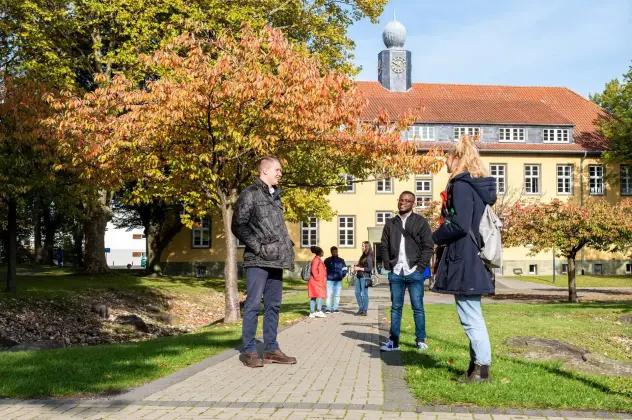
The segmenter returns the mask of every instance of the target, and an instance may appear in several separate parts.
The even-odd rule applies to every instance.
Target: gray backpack
[[[471,229],[469,232],[470,236],[479,250],[479,256],[488,268],[500,268],[502,265],[502,246],[501,233],[502,223],[491,207],[487,204],[480,222],[479,229],[481,242],[480,245]]]
[[[308,261],[303,267],[301,271],[301,278],[305,281],[309,281],[311,277],[311,269],[312,261]]]

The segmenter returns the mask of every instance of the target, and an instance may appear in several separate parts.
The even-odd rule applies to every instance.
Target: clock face
[[[395,57],[392,61],[391,64],[391,68],[393,72],[399,74],[403,72],[404,72],[406,66],[406,62],[404,58],[399,57]]]

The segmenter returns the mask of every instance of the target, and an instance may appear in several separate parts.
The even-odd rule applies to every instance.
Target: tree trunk
[[[88,217],[84,224],[85,240],[85,255],[84,264],[86,272],[95,274],[112,273],[107,263],[105,252],[104,238],[107,224],[112,218],[112,212],[110,204],[112,198],[111,193],[102,191],[100,199],[91,206],[88,207]]]
[[[170,242],[180,231],[183,225],[180,216],[180,212],[177,207],[167,207],[162,201],[155,201],[148,205],[141,205],[138,210],[145,229],[147,260],[145,270],[146,275],[158,275],[162,273],[161,256],[164,250]]]
[[[35,197],[34,207],[34,263],[40,265],[45,263],[44,249],[42,243],[42,225],[41,221],[42,217],[41,201],[39,197]]]
[[[13,200],[8,200],[8,240],[7,247],[8,254],[7,277],[7,292],[12,293],[16,293],[17,291],[16,273],[17,261],[17,202]]]
[[[233,189],[227,195],[222,192],[220,194],[222,216],[226,247],[226,254],[224,274],[225,282],[225,312],[224,323],[229,324],[238,322],[241,318],[238,288],[237,247],[236,238],[232,235],[231,227],[234,209],[238,197],[237,190]]]
[[[569,298],[569,302],[573,303],[577,303],[576,278],[576,253],[571,255],[567,256],[568,262],[568,280]]]
[[[73,262],[74,268],[83,267],[83,240],[84,234],[81,223],[75,222],[73,233],[74,251],[74,264]]]

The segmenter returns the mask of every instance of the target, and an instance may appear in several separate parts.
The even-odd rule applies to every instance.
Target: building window
[[[540,194],[540,165],[525,165],[525,181],[524,179],[525,187],[525,194]]]
[[[620,194],[625,196],[632,195],[632,172],[629,165],[621,165],[620,170]]]
[[[432,194],[432,180],[428,179],[416,179],[416,185],[415,189],[416,193],[421,194]]]
[[[465,136],[480,136],[480,128],[474,127],[454,127],[454,140],[457,141],[462,137]]]
[[[535,264],[530,264],[529,267],[529,275],[537,275],[537,265]]]
[[[384,225],[389,219],[393,217],[393,212],[387,211],[380,211],[376,212],[376,225]]]
[[[557,194],[562,195],[571,195],[573,190],[573,165],[557,165]]]
[[[345,189],[341,192],[345,193],[354,193],[355,191],[355,177],[352,175],[348,175],[344,174],[340,176],[340,181],[341,183],[346,185],[346,189]]]
[[[393,183],[392,178],[387,178],[383,179],[378,179],[376,183],[376,189],[377,193],[393,193]]]
[[[355,247],[355,216],[338,216],[338,229],[339,247],[351,248]]]
[[[427,126],[416,125],[414,126],[409,126],[408,129],[404,133],[404,139],[410,141],[418,140],[425,141],[435,141],[435,127]]]
[[[317,245],[318,229],[318,223],[317,218],[313,217],[309,217],[307,222],[300,222],[301,238],[301,248],[307,248]]]
[[[626,263],[625,269],[625,273],[628,274],[632,274],[632,264],[630,263]]]
[[[133,234],[133,239],[135,240],[140,239],[144,239],[146,236],[143,234]]]
[[[569,129],[543,129],[543,143],[569,143]]]
[[[210,217],[204,217],[195,220],[192,231],[192,244],[193,248],[208,248],[211,246],[210,233]]]
[[[490,170],[491,176],[495,179],[496,183],[497,194],[506,194],[506,164],[490,164]]]
[[[605,191],[604,184],[604,167],[600,165],[589,165],[589,195],[604,195]]]
[[[526,137],[526,130],[523,128],[499,128],[499,141],[504,142],[524,142]]]
[[[603,273],[603,265],[601,264],[594,264],[593,267],[593,271],[595,275],[602,275]]]
[[[568,274],[568,264],[562,264],[562,274]]]

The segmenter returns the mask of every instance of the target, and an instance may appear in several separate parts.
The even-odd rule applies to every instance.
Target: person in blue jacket
[[[327,276],[327,281],[326,285],[327,289],[326,308],[326,313],[332,313],[332,299],[333,301],[333,313],[339,313],[339,309],[340,295],[342,287],[342,281],[345,276],[347,276],[347,266],[344,260],[338,256],[338,249],[335,245],[330,248],[331,256],[325,259],[324,263],[326,268]]]
[[[474,240],[480,241],[479,225],[486,205],[492,205],[497,201],[495,179],[486,175],[479,154],[471,137],[462,137],[448,152],[446,164],[450,176],[441,213],[442,223],[433,236],[434,243],[443,249],[436,271],[433,290],[435,292],[454,295],[460,321],[470,342],[470,363],[467,373],[460,379],[464,382],[485,382],[490,380],[489,368],[492,360],[491,346],[481,306],[482,295],[495,293],[490,272],[478,255],[479,249]]]

